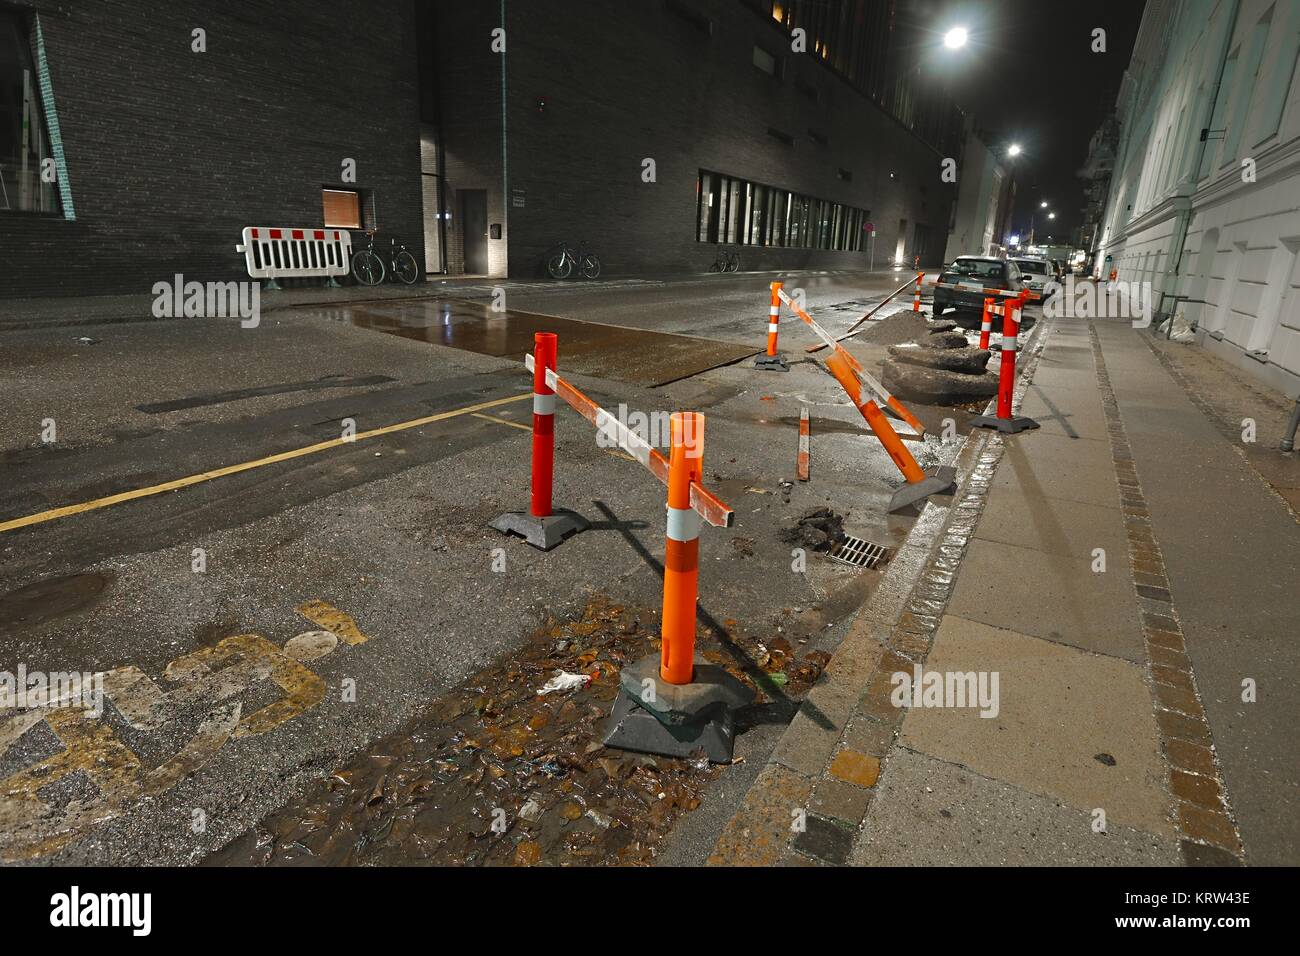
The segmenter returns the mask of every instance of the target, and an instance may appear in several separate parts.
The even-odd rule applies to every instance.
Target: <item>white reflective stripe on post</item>
[[[680,542],[687,542],[695,540],[699,537],[701,526],[701,517],[692,509],[679,509],[667,506],[667,537],[672,540]]]
[[[533,398],[533,408],[534,414],[543,415],[553,415],[555,410],[556,397],[553,393],[548,395],[534,393]]]
[[[779,333],[779,324],[774,322],[769,324],[768,329],[769,333]]]
[[[1003,335],[1001,341],[1001,350],[1004,352],[1013,352],[1017,350],[1017,335]]]
[[[774,305],[770,307],[770,315],[774,318],[779,318],[779,305]]]

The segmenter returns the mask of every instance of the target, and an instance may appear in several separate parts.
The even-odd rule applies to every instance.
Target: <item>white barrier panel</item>
[[[248,275],[252,278],[331,277],[348,275],[350,268],[352,246],[350,233],[345,230],[254,227],[245,227],[242,232],[243,243],[235,248],[245,256]]]

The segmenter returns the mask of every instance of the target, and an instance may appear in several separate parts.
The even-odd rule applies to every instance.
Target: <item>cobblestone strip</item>
[[[712,865],[843,865],[847,860],[882,773],[882,762],[892,746],[905,711],[891,704],[891,675],[926,660],[1004,447],[1002,435],[983,432],[969,436],[958,457],[958,473],[964,476],[952,509],[926,508],[868,604],[863,609],[747,795],[744,804],[723,831],[708,862]],[[1016,403],[1022,399],[1051,330],[1043,321],[1017,384]]]
[[[1134,585],[1141,614],[1153,707],[1169,769],[1169,788],[1177,802],[1177,822],[1184,858],[1190,864],[1222,864],[1240,861],[1242,846],[1231,813],[1210,730],[1185,645],[1177,609],[1170,590],[1162,554],[1155,535],[1095,325],[1089,321],[1090,336],[1127,535]]]

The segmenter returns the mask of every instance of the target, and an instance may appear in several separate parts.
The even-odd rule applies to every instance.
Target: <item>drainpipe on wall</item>
[[[1300,398],[1297,398],[1296,405],[1294,409],[1280,446],[1280,449],[1284,452],[1290,452],[1294,450],[1297,430],[1300,429]]]
[[[1192,171],[1193,185],[1187,209],[1176,213],[1175,233],[1176,239],[1173,248],[1177,248],[1177,258],[1171,270],[1166,273],[1166,280],[1172,275],[1175,287],[1173,296],[1177,300],[1177,286],[1185,251],[1186,238],[1193,212],[1192,201],[1199,186],[1199,173],[1209,142],[1208,137],[1200,142]],[[1240,8],[1240,0],[1232,0],[1232,8],[1221,44],[1215,81],[1209,95],[1207,111],[1202,129],[1209,129],[1213,122],[1215,108],[1226,65],[1227,52],[1233,36]],[[1159,313],[1169,294],[1162,291]],[[1172,317],[1170,317],[1168,336],[1172,335]]]
[[[506,0],[500,0],[500,19],[505,45],[501,55],[501,134],[502,168],[502,240],[504,244],[505,260],[504,274],[508,277],[509,267],[508,259],[509,253],[509,227],[508,222],[510,202],[508,167],[507,128],[507,67],[506,60],[511,42],[506,29]]]

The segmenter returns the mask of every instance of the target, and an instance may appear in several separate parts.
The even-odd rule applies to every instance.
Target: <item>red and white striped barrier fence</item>
[[[332,283],[335,277],[347,275],[350,269],[352,243],[349,231],[337,229],[291,228],[283,227],[247,227],[242,230],[242,242],[235,250],[244,254],[248,275],[252,278],[269,279],[268,288],[276,288],[278,278],[311,277],[328,277]]]

